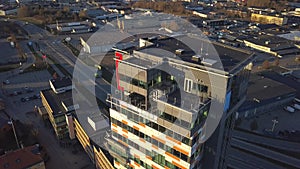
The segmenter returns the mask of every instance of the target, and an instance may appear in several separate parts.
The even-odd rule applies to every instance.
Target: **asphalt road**
[[[77,71],[80,75],[79,83],[83,84],[90,92],[95,93],[96,97],[104,103],[106,98],[107,93],[110,93],[111,89],[110,84],[105,81],[101,78],[95,78],[94,75],[96,68],[94,67],[88,66],[75,56],[73,54],[69,48],[64,45],[61,41],[67,36],[65,35],[52,35],[47,31],[35,25],[30,24],[24,25],[24,23],[20,21],[17,21],[18,24],[23,25],[23,27],[28,33],[30,37],[30,41],[38,43],[40,47],[41,51],[49,55],[68,72],[73,75],[75,65],[82,70]]]

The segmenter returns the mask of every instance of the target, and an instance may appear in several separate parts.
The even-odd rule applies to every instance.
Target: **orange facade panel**
[[[189,156],[189,152],[186,151],[176,146],[173,146],[173,150],[174,149],[188,156]]]
[[[134,161],[134,164],[139,167],[140,167],[140,163],[139,165],[138,163]]]
[[[128,134],[128,131],[126,129],[122,129],[122,131]]]
[[[112,126],[113,126],[117,128],[117,125],[113,123],[112,122]]]
[[[122,144],[127,147],[128,147],[128,144],[127,144],[121,140],[118,140],[118,142]]]
[[[123,137],[128,138],[128,136],[124,134],[122,134]]]
[[[145,127],[147,126],[143,123],[139,122],[139,125],[143,127]]]
[[[140,130],[137,126],[133,126],[133,128],[139,131]]]
[[[140,159],[140,156],[136,154],[134,154],[134,157],[138,159]]]
[[[116,133],[118,133],[118,131],[116,129],[112,128],[112,131]]]
[[[160,168],[152,164],[152,168],[154,169],[158,169]]]
[[[117,161],[115,161],[116,166],[117,165],[119,165],[121,164]]]
[[[157,150],[158,150],[158,147],[154,145],[152,145],[153,148]]]
[[[172,160],[172,164],[182,169],[187,169],[187,168],[173,161]]]
[[[152,134],[152,138],[164,144],[166,144],[166,141],[153,135]]]
[[[124,120],[122,120],[122,123],[126,124],[127,126],[128,124],[128,122]]]
[[[166,155],[178,161],[180,161],[180,158],[175,156],[175,155],[172,154],[168,152],[165,152]]]
[[[181,145],[181,142],[169,136],[166,136],[167,139],[180,145]]]
[[[130,167],[134,168],[136,167],[132,164],[129,164]]]
[[[146,141],[144,139],[140,138],[139,139],[140,141],[144,143],[146,143]]]

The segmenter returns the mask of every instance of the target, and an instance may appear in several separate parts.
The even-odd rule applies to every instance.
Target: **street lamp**
[[[273,132],[275,127],[278,122],[278,120],[274,119],[272,120],[273,124],[271,131]]]
[[[9,122],[8,120],[8,124],[12,125],[12,127],[15,138],[16,144],[17,142],[18,149],[20,149],[19,141],[18,140],[16,132],[13,121],[11,118]]]

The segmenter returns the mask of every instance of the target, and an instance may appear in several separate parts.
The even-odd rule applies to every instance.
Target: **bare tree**
[[[78,14],[74,13],[73,12],[72,18],[73,16],[73,21],[79,21],[79,17]]]
[[[70,8],[68,6],[64,6],[63,8],[63,12],[68,13],[70,12]]]
[[[30,11],[28,6],[23,6],[19,8],[17,12],[18,17],[26,17],[30,16]]]
[[[265,60],[262,64],[262,68],[264,69],[268,69],[270,66],[270,64],[268,60]]]
[[[87,12],[85,10],[81,10],[79,13],[79,17],[80,19],[84,19],[87,18]]]
[[[274,66],[278,66],[280,62],[279,63],[279,59],[276,59],[273,63]]]

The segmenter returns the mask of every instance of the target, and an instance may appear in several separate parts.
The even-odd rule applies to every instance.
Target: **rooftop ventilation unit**
[[[185,49],[178,49],[174,52],[177,54],[181,54],[179,55],[183,54],[184,50]]]
[[[200,55],[193,55],[192,58],[193,61],[200,62],[202,58],[202,56]]]
[[[202,65],[203,64],[206,66],[212,66],[217,63],[217,60],[209,59],[205,59],[205,57],[202,61]]]

